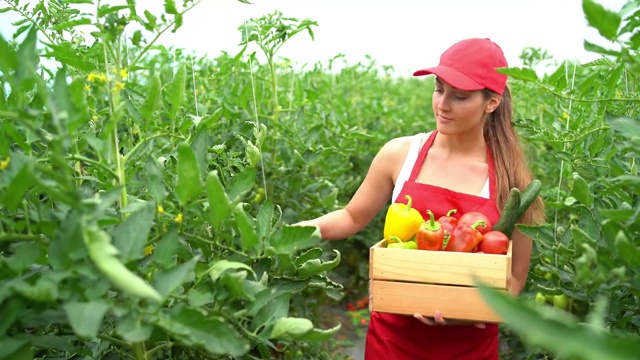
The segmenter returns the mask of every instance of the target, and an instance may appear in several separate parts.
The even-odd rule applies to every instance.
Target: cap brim
[[[458,71],[442,65],[435,67],[423,69],[414,72],[413,76],[435,75],[442,80],[452,86],[459,89],[471,91],[472,90],[480,90],[485,87]]]

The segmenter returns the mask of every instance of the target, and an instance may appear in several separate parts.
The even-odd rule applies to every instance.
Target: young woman
[[[426,209],[430,210],[438,217],[455,208],[458,214],[477,210],[488,216],[492,223],[496,223],[511,188],[516,187],[523,189],[533,180],[512,123],[511,97],[506,83],[507,76],[496,71],[496,68],[507,67],[507,62],[500,47],[489,39],[473,38],[458,42],[442,53],[439,66],[416,71],[413,76],[435,75],[435,90],[432,96],[432,104],[437,125],[434,131],[393,139],[383,146],[375,157],[363,182],[346,207],[312,220],[304,221],[298,225],[317,226],[325,240],[342,239],[353,235],[366,226],[389,202],[402,201],[407,194],[412,196],[414,206],[427,218]],[[475,324],[446,320],[446,315],[438,311],[434,314],[418,314],[407,316],[372,312],[366,340],[365,360],[386,359],[400,360],[434,359],[440,360],[455,359],[499,359],[499,329],[497,324]],[[524,286],[527,278],[533,241],[516,230],[513,235],[513,258],[511,280],[512,292],[518,294]],[[542,201],[538,198],[519,222],[529,224],[543,221],[544,213]]]

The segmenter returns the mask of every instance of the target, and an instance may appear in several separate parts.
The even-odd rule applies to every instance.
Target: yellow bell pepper
[[[406,194],[407,204],[397,203],[390,205],[387,211],[384,227],[384,238],[389,242],[391,237],[396,237],[405,242],[411,239],[416,234],[424,219],[418,210],[412,207],[412,197]]]

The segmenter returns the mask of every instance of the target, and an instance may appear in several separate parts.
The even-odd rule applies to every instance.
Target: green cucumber
[[[510,192],[509,196],[501,213],[499,220],[493,225],[492,230],[496,230],[503,233],[510,238],[514,229],[516,223],[519,218],[518,214],[521,203],[521,191],[517,188],[512,188]]]
[[[529,208],[538,196],[541,190],[541,181],[535,178],[524,190],[522,193],[521,200],[519,208],[517,212],[518,216],[517,217],[519,220],[522,216]]]

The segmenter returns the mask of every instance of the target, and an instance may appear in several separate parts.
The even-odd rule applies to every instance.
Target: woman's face
[[[469,91],[457,89],[440,79],[436,79],[435,89],[432,98],[432,105],[437,124],[438,131],[444,134],[453,135],[459,135],[471,132],[478,131],[482,132],[486,116],[496,108],[500,104],[500,99],[497,95],[487,99],[484,95],[482,90]]]

